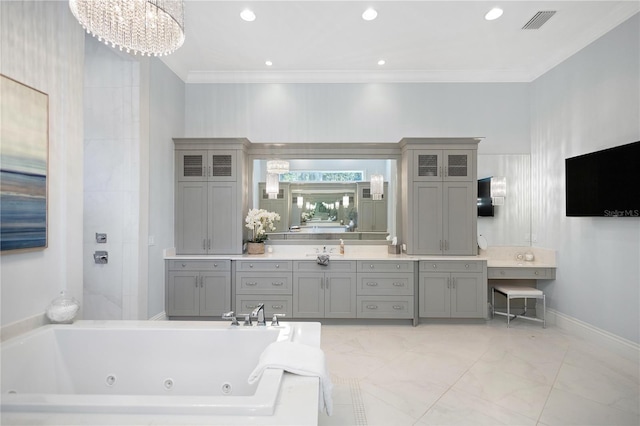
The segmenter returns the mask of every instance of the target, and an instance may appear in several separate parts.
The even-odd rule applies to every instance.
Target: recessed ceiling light
[[[240,17],[244,20],[248,22],[251,22],[255,20],[256,19],[256,15],[255,14],[252,10],[248,9],[244,9],[240,14]]]
[[[265,63],[265,65],[269,67],[273,65],[272,61],[268,60],[266,60]]]
[[[485,19],[490,21],[493,20],[498,19],[503,14],[503,10],[499,8],[496,7],[492,9],[485,15]]]
[[[378,60],[377,64],[381,66],[386,64],[386,61],[383,59],[379,59],[381,60]]]
[[[362,17],[364,20],[369,21],[374,20],[377,16],[377,12],[376,10],[372,8],[368,8],[363,12]]]

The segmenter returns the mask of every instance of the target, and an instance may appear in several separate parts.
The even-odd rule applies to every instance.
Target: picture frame
[[[49,95],[0,73],[0,152],[0,253],[46,249],[48,242],[48,156],[49,134]]]

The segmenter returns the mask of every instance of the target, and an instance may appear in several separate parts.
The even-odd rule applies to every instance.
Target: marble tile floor
[[[638,360],[629,360],[551,326],[544,329],[538,324],[516,320],[508,330],[505,318],[497,318],[484,324],[422,324],[417,327],[406,325],[322,325],[322,345],[334,386],[334,416],[320,415],[319,426],[487,425],[536,425],[543,426],[566,425],[640,425],[640,365]]]

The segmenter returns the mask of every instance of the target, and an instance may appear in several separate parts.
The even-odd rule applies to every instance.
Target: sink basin
[[[337,256],[344,256],[344,255],[337,253],[307,253],[306,256],[311,257],[316,257],[323,254],[326,255],[327,255],[331,258]]]

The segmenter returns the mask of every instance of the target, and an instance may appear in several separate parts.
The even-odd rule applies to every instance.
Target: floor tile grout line
[[[566,358],[569,351],[570,345],[568,345],[564,353],[563,357],[552,384],[551,385],[547,396],[540,412],[537,419],[536,423],[540,423],[543,415],[552,393],[556,385],[558,378],[563,367],[565,363]]]

